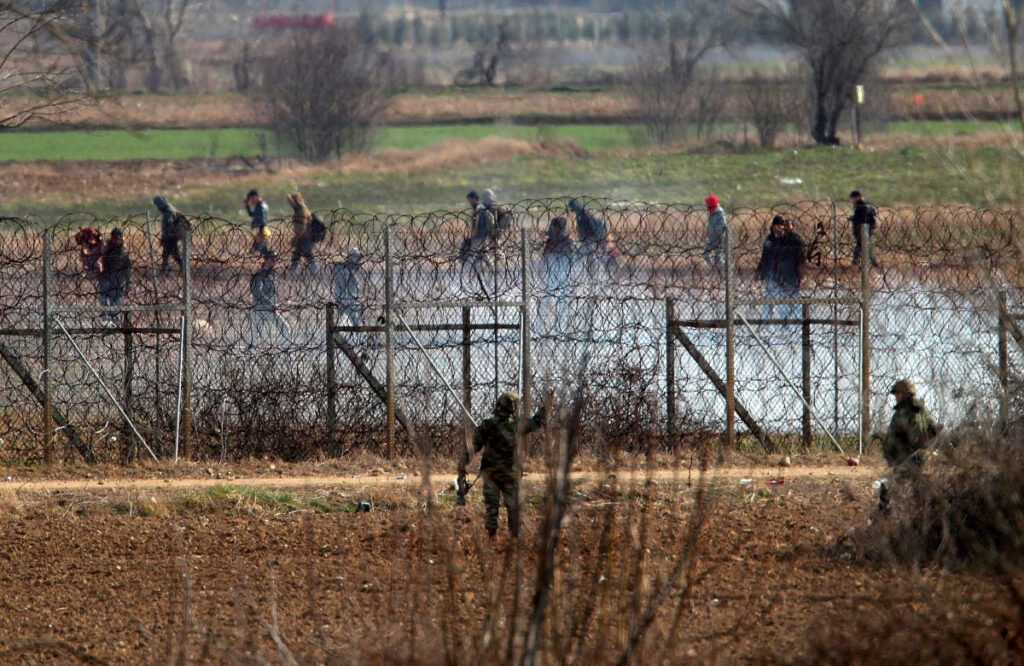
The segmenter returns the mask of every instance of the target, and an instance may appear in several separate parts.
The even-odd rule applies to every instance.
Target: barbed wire
[[[328,231],[311,253],[293,250],[290,220],[273,220],[267,246],[279,254],[273,308],[254,307],[253,280],[261,262],[250,226],[210,217],[191,218],[193,424],[199,455],[308,457],[326,452],[329,382],[337,395],[335,453],[356,448],[384,452],[384,406],[344,354],[337,352],[333,378],[327,360],[327,311],[333,309],[338,336],[382,383],[384,379],[385,231],[390,229],[395,302],[407,304],[520,299],[526,265],[532,321],[529,331],[533,391],[567,391],[583,353],[591,354],[586,386],[593,445],[638,450],[662,440],[666,415],[666,300],[673,301],[676,320],[685,324],[725,319],[723,268],[705,262],[708,212],[700,206],[580,198],[580,206],[608,229],[605,239],[588,239],[567,199],[527,200],[503,206],[513,223],[477,247],[462,245],[470,227],[469,209],[409,215],[368,215],[339,210],[322,213]],[[999,411],[998,293],[1002,291],[1012,311],[1024,312],[1020,209],[935,206],[880,209],[873,239],[871,355],[875,427],[884,425],[886,385],[907,374],[915,377],[934,410],[951,422],[985,419]],[[137,215],[116,220],[75,214],[47,226],[34,219],[0,218],[0,344],[38,380],[43,370],[43,231],[52,233],[51,301],[88,360],[159,454],[172,451],[176,409],[180,315],[172,312],[132,312],[130,316],[85,310],[100,303],[102,281],[88,265],[75,238],[80,228],[120,229],[134,269],[120,305],[182,303],[182,272],[173,260],[162,270],[159,225]],[[461,431],[460,409],[418,346],[422,346],[447,382],[468,395],[473,413],[486,415],[498,392],[522,388],[520,311],[482,305],[467,312],[441,306],[402,310],[415,336],[398,325],[395,335],[396,401],[431,448],[449,452]],[[773,215],[789,218],[808,243],[808,261],[800,296],[836,300],[807,306],[812,320],[857,321],[862,270],[851,262],[855,243],[845,207],[822,201],[726,211],[732,236],[737,296],[742,299],[764,295],[756,270]],[[785,384],[800,378],[804,335],[798,321],[792,325],[739,327],[736,338],[737,397],[774,439],[799,441],[803,406]],[[53,336],[53,402],[104,460],[131,459],[135,448],[119,416],[65,336]],[[816,413],[841,436],[853,436],[859,419],[858,327],[816,323],[810,330],[810,376]],[[6,367],[0,378],[0,462],[33,461],[42,456],[42,409],[17,373]],[[690,355],[679,352],[674,369],[679,431],[696,435],[721,432],[725,402]],[[687,334],[717,372],[725,376],[724,329],[691,326]],[[567,218],[568,241],[549,242],[548,231],[555,218]],[[1023,350],[1013,348],[1010,375],[1019,376]],[[740,306],[744,318],[761,317],[761,306]],[[65,459],[78,454],[58,436]],[[413,450],[404,438],[399,452]]]

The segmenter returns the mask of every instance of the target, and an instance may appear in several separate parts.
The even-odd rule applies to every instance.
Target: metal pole
[[[181,332],[179,338],[179,360],[176,407],[175,412],[174,449],[174,462],[177,463],[179,456],[179,450],[180,440],[182,411],[183,393],[184,357],[185,338],[184,333],[185,324],[184,315],[182,315],[181,322]]]
[[[122,316],[122,326],[124,342],[124,384],[123,388],[126,413],[132,416],[134,364],[135,366],[133,338],[130,313],[126,312]],[[130,449],[126,442],[123,454],[123,462],[128,463],[135,459],[135,452]]]
[[[327,384],[326,390],[327,396],[327,451],[330,456],[336,456],[340,454],[336,449],[337,401],[337,389],[335,359],[335,346],[334,342],[335,330],[335,304],[329,302],[326,307],[326,329],[327,333],[326,346],[327,358],[326,362]]]
[[[530,254],[530,229],[523,227],[521,231],[522,304],[521,313],[521,330],[522,334],[521,347],[521,376],[522,386],[521,395],[522,413],[528,416],[531,412],[531,379],[532,375],[531,342],[532,323],[531,312],[531,302],[532,282]]]
[[[51,311],[52,285],[52,232],[48,230],[44,232],[43,265],[43,335],[44,357],[43,391],[44,395],[44,436],[43,449],[44,463],[49,466],[53,461],[53,440],[55,433],[53,410],[52,379],[52,315]]]
[[[192,287],[191,274],[192,252],[192,230],[187,227],[184,233],[183,280],[183,301],[182,358],[182,433],[183,453],[186,458],[191,459],[192,453],[192,385],[193,381],[192,370]]]
[[[999,406],[999,413],[1001,432],[1006,433],[1009,423],[1009,398],[1008,394],[1009,384],[1009,368],[1007,326],[1008,309],[1007,304],[1007,295],[1005,291],[999,292],[998,341],[998,367],[1000,391]]]
[[[111,402],[117,409],[128,424],[134,434],[154,459],[157,460],[156,456],[137,429],[126,412],[117,401],[115,397],[106,385],[63,324],[55,315],[54,320],[57,325],[63,332],[72,345],[79,357],[99,384]]]
[[[804,402],[802,420],[803,447],[808,450],[811,445],[812,436],[811,421],[811,406],[812,396],[811,373],[812,353],[811,340],[810,305],[804,304],[802,308],[802,381],[802,396]]]
[[[500,343],[499,332],[499,312],[497,306],[493,306],[494,330],[493,364],[494,368],[494,402],[496,403],[500,391],[499,380],[499,347]],[[492,296],[493,301],[497,302],[498,298],[498,289],[499,283],[498,276],[499,250],[496,240],[494,244],[493,281],[494,290]]]
[[[672,328],[675,317],[673,299],[666,299],[666,324],[665,328],[666,342],[666,373],[667,395],[667,415],[666,432],[668,448],[672,452],[675,448],[675,439],[674,435],[676,414],[675,377],[675,363],[674,342],[672,338]]]
[[[735,313],[733,300],[734,280],[734,273],[731,225],[727,224],[724,231],[725,251],[725,298],[726,320],[726,433],[725,442],[727,447],[731,450],[735,448],[736,441],[735,424]]]
[[[471,346],[472,342],[471,335],[471,309],[468,307],[462,307],[462,373],[463,395],[463,402],[468,410],[472,411],[472,391]]]
[[[840,371],[839,344],[839,307],[838,300],[839,264],[838,260],[839,254],[839,236],[837,207],[836,202],[831,200],[833,249],[832,272],[832,345],[834,378],[833,407],[833,417],[834,437],[838,440],[840,436],[839,424],[840,420],[840,398],[839,393]]]
[[[160,450],[159,437],[160,429],[163,423],[162,414],[161,385],[161,370],[162,360],[160,334],[155,334],[155,372],[156,402],[155,406],[157,426],[154,430],[154,446]],[[159,304],[159,292],[155,250],[153,238],[151,216],[147,208],[146,215],[147,234],[151,264],[151,275],[154,292],[154,303]],[[158,328],[162,326],[162,318],[161,313],[157,312],[156,317],[156,323]]]
[[[861,259],[861,292],[862,314],[861,341],[861,403],[862,436],[860,453],[863,455],[864,439],[870,437],[871,427],[871,413],[870,356],[871,275],[870,270],[874,257],[874,251],[871,245],[871,237],[868,224],[862,224],[860,228],[862,252]]]
[[[387,397],[386,412],[386,454],[389,458],[393,456],[395,451],[395,402],[394,398],[395,388],[394,353],[393,290],[392,226],[388,225],[385,230],[385,328],[386,382]]]

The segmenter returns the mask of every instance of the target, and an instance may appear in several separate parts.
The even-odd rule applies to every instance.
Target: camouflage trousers
[[[509,530],[514,538],[519,536],[520,513],[518,491],[518,480],[513,470],[500,467],[493,467],[482,470],[481,475],[484,484],[483,493],[485,508],[485,526],[491,537],[497,533],[500,505],[500,501],[504,502],[508,515]]]

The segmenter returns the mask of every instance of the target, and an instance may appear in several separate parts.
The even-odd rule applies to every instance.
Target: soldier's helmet
[[[514,392],[505,392],[499,396],[494,410],[496,414],[504,414],[508,415],[515,414],[518,408],[520,397]]]
[[[890,391],[891,394],[899,393],[903,393],[910,396],[916,395],[916,388],[912,379],[907,378],[897,381],[892,387]]]

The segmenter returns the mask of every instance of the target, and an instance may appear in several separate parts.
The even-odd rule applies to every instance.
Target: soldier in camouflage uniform
[[[519,424],[517,416],[519,405],[519,395],[507,391],[498,398],[492,417],[484,419],[476,428],[473,439],[474,453],[483,450],[481,465],[481,475],[484,485],[483,492],[486,510],[485,523],[488,534],[492,537],[496,535],[498,526],[499,500],[503,500],[508,513],[509,528],[512,536],[518,538],[520,518],[519,511],[519,485],[520,469],[516,458],[518,433],[527,434],[543,427],[546,421],[546,411],[542,406],[530,420],[517,430]],[[468,462],[469,452],[465,454]]]
[[[896,399],[894,411],[883,445],[883,452],[887,465],[892,469],[892,475],[898,480],[904,479],[918,473],[927,456],[926,446],[938,433],[940,429],[921,400],[916,397],[916,387],[911,379],[896,381],[890,392]],[[890,489],[884,481],[880,488],[880,511],[889,510],[889,497]]]

